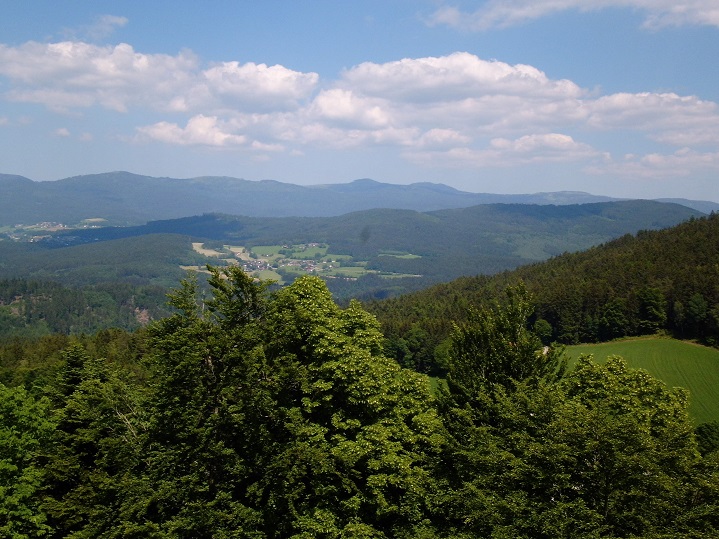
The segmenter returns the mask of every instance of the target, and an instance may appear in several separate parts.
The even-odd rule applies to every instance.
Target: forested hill
[[[403,210],[377,209],[324,218],[267,218],[209,215],[154,222],[141,226],[78,230],[56,235],[46,244],[65,246],[161,233],[181,234],[205,241],[214,240],[227,244],[248,246],[321,242],[329,245],[330,252],[349,256],[368,263],[367,267],[379,271],[423,276],[422,283],[411,277],[414,286],[446,281],[464,275],[491,274],[548,258],[561,253],[581,250],[637,230],[664,228],[703,214],[684,206],[648,201],[621,201],[564,206],[509,204],[495,204],[429,212]],[[386,256],[396,252],[407,253],[409,257]],[[397,281],[396,286],[410,286]]]
[[[665,230],[639,232],[636,236],[628,235],[585,251],[561,255],[550,260],[492,276],[465,277],[411,294],[368,304],[367,308],[380,318],[386,335],[402,349],[396,353],[417,356],[405,361],[430,367],[434,359],[434,350],[448,335],[454,321],[465,321],[470,306],[476,306],[498,297],[507,285],[522,280],[535,298],[537,327],[547,342],[557,340],[564,343],[593,342],[629,335],[645,334],[663,330],[684,338],[697,338],[709,344],[719,344],[719,214],[694,219]]]

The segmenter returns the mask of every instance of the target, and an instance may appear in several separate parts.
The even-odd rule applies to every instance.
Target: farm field
[[[602,361],[612,355],[622,356],[630,367],[645,370],[671,387],[682,387],[690,391],[690,402],[689,411],[696,424],[711,421],[719,421],[719,350],[679,340],[659,337],[651,337],[615,341],[607,343],[567,346],[567,353],[573,360],[584,354],[592,354],[597,361]]]
[[[349,255],[328,253],[328,245],[316,243],[293,245],[261,245],[249,247],[229,245],[211,247],[198,241],[192,244],[194,251],[211,259],[211,263],[223,262],[228,264],[239,263],[249,273],[260,279],[268,279],[284,284],[298,276],[309,273],[329,278],[357,279],[365,275],[376,274],[383,278],[414,277],[422,277],[419,275],[383,272],[366,268],[368,261],[356,261]],[[392,252],[385,255],[401,258],[419,258],[418,256],[403,252]],[[205,271],[204,267],[196,266],[182,266],[187,270]]]

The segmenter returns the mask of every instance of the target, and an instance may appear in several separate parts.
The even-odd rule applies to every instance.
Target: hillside
[[[113,225],[138,225],[153,220],[172,219],[207,213],[221,213],[259,217],[320,216],[337,216],[352,212],[378,208],[407,209],[422,212],[494,203],[549,204],[574,204],[607,201],[612,199],[579,192],[543,193],[520,195],[500,195],[463,192],[442,184],[418,183],[407,185],[388,184],[365,179],[342,184],[303,186],[268,180],[254,181],[225,177],[202,177],[183,179],[150,177],[123,172],[110,172],[67,178],[55,181],[38,182],[16,175],[0,174],[0,227],[12,227],[18,224],[30,225],[43,222],[52,222],[75,225],[89,219],[103,219]],[[676,200],[681,204],[706,213],[719,207],[717,203]]]
[[[28,279],[58,282],[77,287],[118,282],[140,285],[157,285],[167,288],[175,286],[185,273],[179,266],[206,262],[205,258],[194,253],[189,239],[185,236],[166,234],[154,234],[144,236],[50,250],[35,243],[24,243],[0,241],[0,279]]]
[[[496,204],[430,212],[378,209],[325,218],[265,218],[210,215],[154,222],[134,227],[113,227],[59,232],[37,243],[48,251],[36,257],[37,270],[27,264],[20,264],[26,275],[34,276],[38,270],[46,278],[54,265],[50,262],[71,249],[78,269],[86,263],[96,264],[97,257],[92,252],[107,241],[124,239],[123,249],[127,250],[134,238],[150,238],[159,234],[183,235],[197,241],[247,248],[264,245],[324,243],[328,245],[329,252],[348,258],[346,264],[361,264],[365,269],[393,276],[391,283],[369,275],[358,280],[335,280],[330,286],[343,297],[391,294],[419,288],[465,275],[492,274],[549,258],[560,253],[582,250],[625,234],[644,229],[665,228],[701,214],[684,206],[647,201],[625,201],[563,206],[515,205]],[[14,267],[8,265],[0,275],[10,277]],[[73,270],[63,266],[62,278],[69,278]],[[163,260],[173,260],[185,257],[178,252],[175,257],[168,256]],[[133,260],[123,260],[123,264],[131,264]]]
[[[567,344],[601,341],[623,336],[667,331],[683,338],[695,338],[714,346],[719,340],[719,214],[691,220],[666,230],[640,232],[636,236],[628,235],[582,252],[561,255],[545,262],[526,266],[494,276],[465,277],[404,296],[371,303],[367,306],[382,322],[385,332],[405,356],[404,362],[431,368],[435,367],[434,349],[447,337],[454,321],[464,320],[471,305],[479,305],[498,297],[507,285],[522,280],[535,298],[537,306],[535,318],[543,320],[538,326],[547,341],[556,340]],[[414,341],[414,351],[402,348],[410,337]]]

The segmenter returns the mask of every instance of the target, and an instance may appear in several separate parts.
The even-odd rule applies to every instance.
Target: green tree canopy
[[[43,468],[39,455],[49,442],[55,425],[49,417],[50,406],[47,400],[35,400],[22,388],[8,388],[0,383],[0,536],[12,539],[21,539],[33,537],[45,537],[51,529],[40,506],[39,494],[42,483]]]
[[[338,308],[322,280],[307,276],[272,295],[238,268],[211,269],[212,298],[200,303],[196,283],[188,279],[171,298],[178,313],[158,324],[153,331],[152,420],[149,433],[151,500],[144,515],[158,531],[176,536],[217,537],[230,528],[236,537],[364,537],[399,536],[424,524],[432,481],[425,462],[442,442],[427,379],[403,368],[381,354],[383,340],[377,321],[354,302],[345,309]]]

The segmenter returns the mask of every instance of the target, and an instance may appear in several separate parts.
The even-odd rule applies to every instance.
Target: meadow
[[[719,350],[684,341],[662,337],[640,338],[619,340],[605,343],[568,346],[567,353],[574,360],[583,354],[592,354],[597,361],[603,362],[608,356],[617,355],[622,356],[630,367],[645,370],[671,387],[682,387],[690,391],[690,402],[689,411],[696,424],[712,421],[719,421]]]
[[[241,263],[246,271],[257,278],[275,281],[281,284],[286,284],[298,276],[310,273],[329,278],[357,279],[366,275],[374,274],[387,279],[409,277],[422,277],[418,275],[367,269],[367,260],[354,260],[351,255],[329,253],[327,244],[316,243],[289,245],[266,245],[244,246],[226,245],[218,246],[212,243],[193,242],[192,247],[197,254],[213,259],[218,259],[227,264]],[[408,259],[420,258],[416,255],[400,251],[393,251],[379,255]],[[182,269],[206,272],[203,266],[182,266]],[[211,259],[210,263],[217,263]]]

